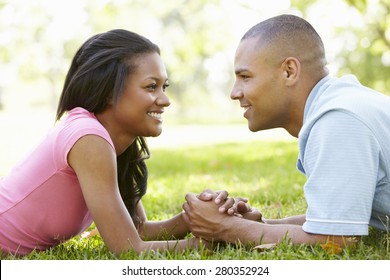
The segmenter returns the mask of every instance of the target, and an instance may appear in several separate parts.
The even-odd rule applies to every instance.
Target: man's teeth
[[[160,119],[161,117],[161,113],[153,112],[148,112],[147,114],[152,117],[155,118]]]
[[[245,106],[243,107],[244,111],[246,111],[251,107],[249,106]]]

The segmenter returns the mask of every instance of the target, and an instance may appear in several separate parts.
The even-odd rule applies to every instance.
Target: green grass
[[[303,194],[303,186],[306,178],[296,170],[297,146],[296,142],[257,142],[255,143],[225,144],[210,146],[203,146],[195,148],[184,148],[152,151],[152,158],[148,160],[150,175],[148,191],[143,201],[149,219],[165,219],[180,212],[186,192],[193,192],[198,193],[206,188],[217,190],[222,189],[228,190],[231,196],[240,196],[249,198],[251,205],[260,209],[266,218],[276,218],[305,213],[306,204]],[[329,259],[360,260],[369,259],[373,260],[390,259],[390,235],[370,228],[370,235],[363,238],[362,242],[354,248],[346,249],[339,254],[329,254],[319,246],[290,245],[287,239],[272,250],[258,251],[238,245],[224,245],[211,252],[205,251],[189,250],[183,253],[159,252],[150,252],[139,255],[131,251],[119,258],[140,260],[159,259],[181,260],[185,259],[196,260],[240,260],[247,259],[284,260],[293,259],[306,260]],[[43,252],[30,254],[22,259],[59,259],[63,260],[72,259],[118,259],[109,252],[98,235],[90,239],[81,240],[78,236],[61,245]],[[16,259],[16,257],[9,256],[5,259]]]

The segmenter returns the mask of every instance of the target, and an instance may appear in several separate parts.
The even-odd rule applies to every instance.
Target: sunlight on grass
[[[226,189],[232,196],[239,196],[248,198],[253,206],[274,212],[271,208],[277,208],[277,213],[284,212],[291,214],[289,210],[282,210],[285,203],[298,203],[302,205],[297,208],[302,212],[305,207],[303,197],[303,190],[304,176],[296,171],[295,164],[297,153],[296,143],[274,142],[265,142],[263,143],[231,144],[224,144],[199,148],[185,148],[174,150],[158,150],[152,152],[152,157],[148,162],[150,177],[148,192],[143,201],[146,208],[150,208],[154,214],[153,205],[159,204],[164,208],[163,203],[168,208],[176,208],[176,212],[179,211],[187,192],[199,193],[206,188],[216,190]]]
[[[276,218],[305,213],[306,204],[303,194],[303,186],[306,178],[296,170],[295,166],[298,150],[295,142],[252,142],[214,145],[195,148],[159,149],[152,151],[152,158],[147,161],[150,174],[148,190],[143,201],[149,220],[157,220],[171,217],[181,211],[181,207],[184,201],[184,197],[187,192],[199,193],[206,188],[217,190],[222,189],[228,190],[231,196],[239,196],[249,198],[251,205],[260,209],[266,218]],[[219,244],[215,250],[188,250],[184,252],[147,252],[139,255],[132,251],[122,255],[119,259],[159,260],[236,260],[249,259],[282,260],[299,259],[303,260],[332,259],[369,259],[373,260],[384,259],[390,259],[389,245],[390,241],[389,234],[370,228],[370,236],[363,237],[363,241],[354,248],[344,249],[338,254],[332,254],[319,246],[291,245],[287,239],[275,247],[267,250],[257,250],[252,247],[238,244]],[[77,237],[61,245],[43,252],[29,254],[23,259],[40,259],[44,260],[59,259],[118,259],[107,250],[100,236],[95,236],[89,239],[81,239]],[[6,259],[19,259],[9,255]]]

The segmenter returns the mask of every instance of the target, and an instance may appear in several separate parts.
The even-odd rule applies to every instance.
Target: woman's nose
[[[165,92],[162,92],[156,101],[159,106],[161,106],[166,107],[170,105],[171,103],[168,96],[167,96]]]

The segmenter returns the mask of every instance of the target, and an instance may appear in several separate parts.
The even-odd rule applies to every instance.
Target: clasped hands
[[[192,233],[196,236],[207,240],[222,241],[226,241],[229,233],[229,228],[235,225],[234,220],[239,219],[247,219],[249,220],[263,222],[261,213],[255,208],[250,207],[247,199],[239,197],[233,198],[229,197],[227,191],[216,191],[206,190],[198,195],[189,192],[185,197],[186,201],[182,206],[183,210],[182,217],[189,227]]]

